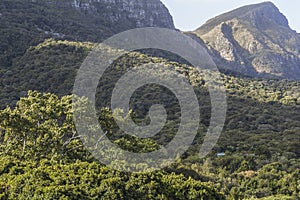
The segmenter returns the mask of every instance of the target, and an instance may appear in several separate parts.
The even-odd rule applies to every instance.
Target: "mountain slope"
[[[181,161],[161,171],[148,174],[131,174],[111,170],[95,160],[83,146],[73,124],[71,96],[57,97],[71,93],[77,71],[85,58],[96,43],[117,32],[142,25],[148,26],[157,13],[160,17],[153,21],[153,26],[173,28],[173,23],[164,23],[163,17],[170,18],[163,5],[157,0],[88,0],[84,1],[32,0],[1,0],[0,31],[0,43],[3,53],[1,59],[7,59],[7,63],[0,63],[0,108],[10,105],[14,107],[0,110],[0,199],[56,199],[60,198],[81,199],[96,198],[119,199],[225,199],[270,199],[300,199],[300,150],[299,146],[300,126],[300,82],[283,80],[253,79],[222,74],[227,94],[228,109],[225,126],[217,144],[209,155],[204,159],[200,159],[198,155],[211,115],[211,101],[203,73],[190,66],[158,58],[148,56],[138,52],[132,52],[116,61],[108,68],[99,81],[99,86],[96,95],[100,124],[107,136],[121,148],[133,152],[149,152],[171,141],[176,133],[181,119],[180,104],[175,95],[167,88],[152,84],[147,85],[135,91],[130,101],[134,120],[137,124],[144,125],[149,123],[148,111],[151,105],[163,104],[168,116],[164,127],[159,134],[144,140],[124,135],[115,122],[109,108],[112,91],[120,77],[133,68],[149,62],[162,64],[161,70],[155,73],[164,73],[164,69],[175,71],[192,85],[198,98],[201,115],[198,134],[189,150],[182,156]],[[225,50],[223,59],[210,43],[207,48],[221,66],[256,76],[260,75],[252,65],[241,65],[252,55],[240,45],[241,41],[248,42],[248,34],[241,40],[236,39],[245,30],[249,32],[262,43],[273,44],[275,40],[267,37],[267,31],[271,23],[257,23],[260,17],[254,18],[251,25],[247,11],[254,12],[256,5],[226,14],[228,20],[232,19],[245,14],[239,33],[232,35],[230,22],[221,31],[217,27],[226,17],[210,21],[199,33],[205,35],[210,39],[221,33],[219,45],[232,45],[235,61],[226,61],[227,56]],[[287,21],[274,9],[274,18],[282,18],[273,22],[274,27],[282,27],[282,30],[288,30]],[[143,10],[147,13],[145,22],[140,21],[139,13],[143,15]],[[25,96],[28,90],[38,90],[39,92],[28,92],[28,97],[18,101],[20,96]],[[133,2],[129,11],[122,6],[129,2]],[[124,169],[126,161],[115,163]],[[208,40],[195,38],[204,45]],[[225,152],[224,156],[217,156],[219,152]],[[120,16],[120,21],[114,21],[116,16]],[[157,9],[151,2],[158,2]],[[40,92],[50,92],[55,94],[41,94]],[[273,54],[275,50],[270,48],[269,52]],[[109,14],[107,19],[103,13]],[[138,165],[143,168],[147,165]]]
[[[165,6],[158,0],[149,0],[145,1],[133,0],[123,0],[121,1],[113,0],[35,0],[0,0],[0,67],[2,68],[11,66],[13,59],[23,54],[28,47],[32,45],[36,45],[41,42],[46,38],[56,38],[68,40],[98,42],[117,33],[134,28],[151,26],[169,28],[174,29],[172,17]]]
[[[241,72],[247,75],[255,76],[284,78],[300,80],[300,38],[298,33],[290,29],[286,18],[273,3],[269,2],[264,3],[256,4],[242,7],[214,18],[208,21],[193,33],[203,40],[211,54],[220,68],[226,68],[232,70]]]

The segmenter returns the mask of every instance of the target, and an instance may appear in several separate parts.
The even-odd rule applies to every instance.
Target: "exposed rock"
[[[206,43],[211,54],[219,67],[241,72],[247,75],[266,77],[272,77],[294,79],[300,79],[300,38],[298,33],[290,29],[286,18],[273,3],[265,2],[266,3],[257,4],[243,7],[221,15],[214,18],[208,21],[201,27],[194,32],[199,37]]]
[[[57,0],[34,0],[36,1],[45,2],[49,4],[53,4],[59,7],[72,7],[83,12],[96,15],[100,15],[108,21],[113,23],[127,18],[135,20],[135,27],[161,27],[166,28],[175,29],[172,17],[169,12],[167,8],[158,0],[63,0],[65,1]],[[103,8],[106,8],[105,12]]]

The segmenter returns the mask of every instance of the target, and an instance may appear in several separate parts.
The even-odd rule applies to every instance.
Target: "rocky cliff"
[[[300,38],[298,33],[290,29],[286,18],[273,3],[267,2],[243,7],[221,15],[214,18],[208,21],[193,33],[202,39],[219,67],[240,72],[244,74],[252,76],[285,78],[292,79],[300,79]]]
[[[172,17],[165,6],[158,0],[0,0],[0,67],[6,67],[11,66],[13,59],[23,54],[28,47],[42,42],[47,38],[57,38],[66,40],[99,42],[117,33],[134,28],[143,27],[160,27],[174,29]]]
[[[112,23],[126,19],[132,19],[135,23],[135,27],[161,27],[174,29],[173,19],[168,10],[159,0],[95,0],[32,0],[32,2],[37,2],[46,3],[49,5],[53,5],[59,8],[69,8],[71,7],[82,12],[103,17],[108,22],[112,22]]]

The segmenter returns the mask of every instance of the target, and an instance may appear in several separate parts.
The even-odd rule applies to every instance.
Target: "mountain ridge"
[[[122,76],[131,70],[148,63],[159,63],[161,67],[151,75],[171,73],[166,79],[173,76],[173,72],[192,86],[199,103],[200,111],[198,133],[188,151],[173,164],[163,169],[150,173],[129,173],[123,172],[131,162],[113,160],[113,166],[119,166],[119,171],[112,170],[94,158],[84,146],[81,135],[76,128],[73,116],[72,96],[66,95],[71,94],[77,72],[89,52],[102,40],[123,30],[137,27],[137,21],[126,18],[114,23],[91,10],[87,10],[84,3],[82,9],[67,3],[65,9],[55,9],[53,2],[61,3],[55,0],[48,0],[51,5],[34,3],[25,5],[24,0],[1,0],[0,5],[0,53],[0,97],[0,126],[0,199],[57,199],[61,198],[78,199],[217,199],[298,199],[300,195],[299,183],[300,177],[300,150],[299,146],[300,126],[299,122],[300,106],[300,82],[295,81],[253,78],[243,76],[247,72],[255,77],[260,76],[251,62],[262,53],[269,52],[264,60],[269,60],[268,56],[273,55],[277,56],[275,49],[282,50],[283,58],[287,51],[294,52],[291,39],[289,45],[285,45],[286,38],[278,39],[267,31],[262,31],[238,19],[218,24],[203,38],[195,33],[188,33],[207,49],[221,69],[227,105],[226,121],[220,137],[212,152],[203,159],[199,157],[199,151],[203,146],[203,140],[207,136],[206,131],[209,126],[214,106],[211,102],[207,78],[213,76],[215,72],[200,71],[182,62],[172,62],[178,57],[167,54],[163,54],[167,59],[147,55],[140,52],[131,52],[112,63],[99,80],[95,97],[96,103],[92,110],[96,108],[100,126],[111,141],[124,150],[137,153],[152,152],[170,142],[175,137],[186,139],[176,133],[182,121],[181,104],[175,94],[166,87],[154,84],[149,84],[135,91],[130,100],[131,115],[117,117],[121,120],[131,116],[137,125],[146,126],[151,120],[148,114],[152,105],[162,105],[167,112],[167,120],[161,132],[150,138],[140,139],[123,133],[116,123],[110,108],[113,89]],[[297,37],[287,28],[282,28],[279,37],[285,31],[290,34],[292,39]],[[141,164],[132,167],[147,169],[147,164]],[[116,9],[104,7],[103,11],[109,12]],[[89,87],[90,81],[80,83]],[[100,137],[96,146],[103,144]],[[6,59],[12,62],[3,63],[1,59]],[[82,98],[84,105],[88,99]],[[94,125],[86,128],[94,130]],[[182,148],[179,141],[177,148]],[[153,164],[156,160],[149,159]],[[251,49],[246,48],[251,43]]]
[[[62,0],[64,1],[58,0],[31,0],[34,2],[42,2],[54,5],[60,7],[71,7],[83,12],[89,12],[93,14],[101,15],[100,9],[106,6],[108,8],[106,9],[113,8],[117,9],[110,13],[105,13],[105,17],[112,22],[118,21],[122,17],[134,18],[136,21],[136,27],[155,26],[159,26],[167,28],[174,29],[175,28],[172,17],[169,13],[168,9],[158,0],[148,0],[143,2],[136,0],[124,0],[120,1],[116,0]],[[125,12],[127,16],[121,15]]]
[[[149,26],[175,29],[172,17],[165,6],[158,0],[150,0],[143,2],[136,0],[63,0],[1,0],[0,5],[0,66],[6,68],[12,65],[13,59],[24,54],[27,48],[34,46],[48,38],[54,38],[73,41],[81,41],[100,42],[115,34],[130,29]]]
[[[209,52],[214,59],[219,68],[223,68],[241,72],[246,75],[254,77],[289,79],[300,80],[300,38],[298,33],[290,28],[286,18],[272,2],[266,2],[258,4],[248,5],[220,15],[207,21],[204,25],[192,32],[203,40]]]
[[[200,32],[206,26],[208,26],[212,24],[216,24],[215,25],[222,23],[222,22],[230,20],[234,18],[244,18],[255,11],[262,10],[271,10],[277,12],[277,16],[279,14],[281,18],[281,19],[278,23],[281,25],[288,27],[288,21],[287,19],[272,2],[267,2],[269,1],[258,4],[255,4],[243,6],[217,16],[210,19],[205,22],[201,27],[201,28],[196,29],[195,31],[199,30]]]

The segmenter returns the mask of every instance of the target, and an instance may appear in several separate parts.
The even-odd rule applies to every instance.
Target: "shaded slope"
[[[76,0],[38,0],[34,1],[28,0],[0,0],[0,68],[11,66],[13,59],[23,54],[28,47],[32,45],[36,45],[41,42],[46,38],[57,38],[76,41],[89,41],[98,42],[112,35],[132,28],[154,26],[174,29],[173,20],[166,7],[158,0],[149,0],[145,1],[133,0],[112,1],[104,0],[94,0],[90,1]]]

